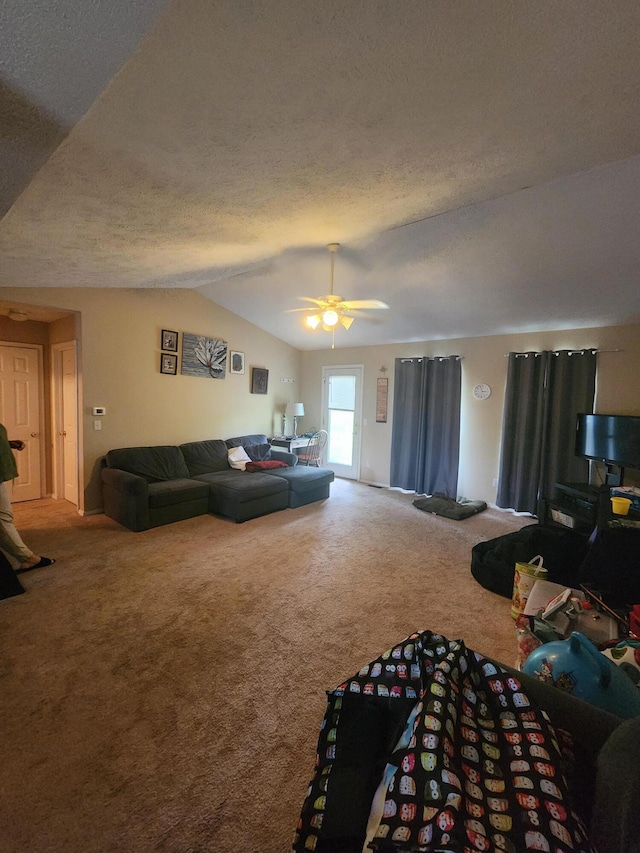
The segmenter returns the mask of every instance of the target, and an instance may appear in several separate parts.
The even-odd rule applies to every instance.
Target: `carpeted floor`
[[[532,521],[492,509],[459,523],[427,514],[412,507],[413,496],[338,479],[328,501],[278,513],[238,525],[208,515],[136,535],[102,515],[81,519],[66,502],[41,501],[15,506],[16,524],[33,550],[58,558],[55,566],[20,575],[27,594],[0,602],[0,723],[3,734],[3,756],[0,765],[0,849],[5,853],[100,853],[159,851],[182,853],[281,853],[288,850],[313,766],[317,736],[325,706],[325,692],[414,630],[429,629],[464,639],[468,646],[513,664],[516,639],[508,601],[478,586],[469,571],[472,544],[518,529]]]

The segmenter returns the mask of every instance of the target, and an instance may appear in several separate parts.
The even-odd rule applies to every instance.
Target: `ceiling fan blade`
[[[352,317],[358,320],[363,320],[369,323],[378,324],[384,322],[383,316],[371,314],[366,311],[355,309],[357,310],[350,310],[346,316]]]
[[[293,309],[288,309],[284,312],[286,313],[307,312],[313,312],[317,309],[311,306],[301,308]]]
[[[298,297],[299,300],[313,303],[313,304],[321,307],[325,304],[325,300],[307,297]],[[304,309],[299,309],[302,310]]]
[[[360,300],[346,301],[342,303],[345,309],[345,310],[358,309],[388,309],[389,307],[387,304],[378,300],[370,299],[368,300]]]

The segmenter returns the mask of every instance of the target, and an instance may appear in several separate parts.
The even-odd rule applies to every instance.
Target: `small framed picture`
[[[160,373],[167,374],[177,375],[177,355],[162,353],[161,355],[160,368]]]
[[[161,333],[161,349],[172,352],[178,352],[178,331],[167,330],[163,329]]]
[[[235,351],[230,351],[230,367],[229,369],[231,374],[245,374],[245,357],[243,352]]]
[[[252,383],[251,392],[255,394],[267,394],[268,388],[268,379],[269,371],[266,369],[254,367],[252,370]]]

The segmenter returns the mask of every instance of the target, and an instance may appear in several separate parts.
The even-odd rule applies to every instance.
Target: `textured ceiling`
[[[137,20],[136,39],[118,40],[116,15],[92,52],[93,29],[69,17],[63,35],[85,45],[81,60],[60,65],[61,50],[50,51],[48,20],[17,15],[34,51],[39,38],[55,87],[23,82],[28,64],[13,55],[2,76],[35,110],[68,123],[79,119],[78,81],[104,79],[109,41],[117,67],[140,40],[145,26],[150,32],[31,180],[0,223],[0,285],[52,287],[198,287],[204,295],[300,348],[326,347],[328,335],[304,330],[299,314],[284,313],[301,304],[296,297],[323,295],[329,287],[329,241],[344,245],[336,259],[335,290],[348,299],[379,297],[392,307],[371,320],[357,319],[349,331],[336,332],[336,346],[358,345],[640,321],[640,234],[638,208],[640,197],[640,5],[626,0],[544,2],[431,2],[427,0],[280,0],[236,3],[195,0],[171,2],[152,27],[161,3],[132,2],[122,28]]]

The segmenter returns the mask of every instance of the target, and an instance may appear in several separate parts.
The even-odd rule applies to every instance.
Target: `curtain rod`
[[[558,355],[562,352],[568,352],[569,355],[576,354],[583,354],[587,352],[598,353],[613,353],[624,352],[620,349],[601,349],[588,347],[583,349],[565,350],[554,350],[550,351],[553,355]],[[538,356],[542,354],[542,351],[538,352],[531,351],[529,352],[515,353],[515,357],[529,357],[529,355]],[[511,353],[506,353],[504,357],[509,357]]]
[[[459,360],[463,360],[463,357],[456,355],[449,356],[417,357],[408,358],[404,358],[396,359],[403,363],[421,362],[425,360],[441,361],[453,359]]]

